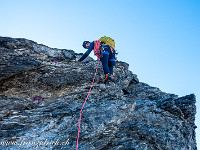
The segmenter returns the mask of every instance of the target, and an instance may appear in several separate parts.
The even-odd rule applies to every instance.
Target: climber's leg
[[[109,59],[108,64],[110,73],[109,78],[114,81],[113,72],[113,68],[115,64],[115,50],[111,47],[110,46],[109,55]]]
[[[113,75],[113,68],[115,64],[115,61],[109,61],[108,65],[109,67],[110,74]]]
[[[108,65],[109,53],[107,51],[103,53],[103,58],[102,56],[101,60],[103,67],[104,73],[105,75],[110,73],[110,71]]]

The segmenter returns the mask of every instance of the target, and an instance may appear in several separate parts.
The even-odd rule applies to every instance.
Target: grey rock
[[[0,149],[5,150],[32,149],[46,149],[50,150],[65,149],[76,149],[76,144],[80,111],[89,91],[95,72],[98,62],[89,57],[81,63],[77,61],[82,55],[71,50],[51,48],[26,39],[17,39],[4,37],[0,37],[0,65],[1,65],[0,78]],[[162,92],[159,88],[153,87],[145,83],[140,82],[136,75],[130,72],[128,63],[117,61],[114,70],[115,82],[110,82],[103,84],[100,82],[104,76],[101,63],[100,62],[93,86],[85,106],[82,112],[79,146],[79,150],[188,150],[197,150],[196,144],[195,129],[196,99],[194,94],[181,97],[173,94]],[[34,100],[36,97],[41,99]],[[58,62],[51,62],[54,60]]]
[[[0,55],[1,53],[0,62],[0,67],[1,65],[0,72],[0,82],[3,79],[8,78],[12,76],[21,72],[29,70],[43,66],[42,65],[42,63],[36,60],[29,56],[23,55],[21,55],[12,50],[3,48],[0,48]]]
[[[75,52],[72,50],[65,50],[64,48],[63,53],[65,57],[66,58],[70,60],[72,60],[76,58],[75,56]]]

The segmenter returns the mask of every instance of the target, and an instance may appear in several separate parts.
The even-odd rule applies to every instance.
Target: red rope
[[[84,103],[80,112],[79,123],[78,135],[77,139],[77,143],[76,150],[78,150],[79,134],[80,130],[81,118],[81,114],[85,104],[88,98],[94,82],[95,81],[95,77],[97,72],[99,63],[99,59],[98,58],[98,62],[96,70],[92,83],[89,91]]]

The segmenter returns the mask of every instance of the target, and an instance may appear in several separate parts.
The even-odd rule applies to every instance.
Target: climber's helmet
[[[90,42],[88,41],[84,41],[82,46],[86,49],[88,49],[90,45]]]

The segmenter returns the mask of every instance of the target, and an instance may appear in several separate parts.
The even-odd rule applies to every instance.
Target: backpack
[[[103,44],[103,45],[107,45],[111,46],[112,50],[114,50],[115,46],[115,42],[112,38],[104,36],[105,37],[102,37],[98,40],[94,41],[94,52],[96,56],[100,59],[101,55],[100,44],[101,41]]]
[[[115,42],[112,38],[104,36],[105,37],[102,37],[98,40],[103,43],[105,44],[103,45],[108,45],[115,49]]]

